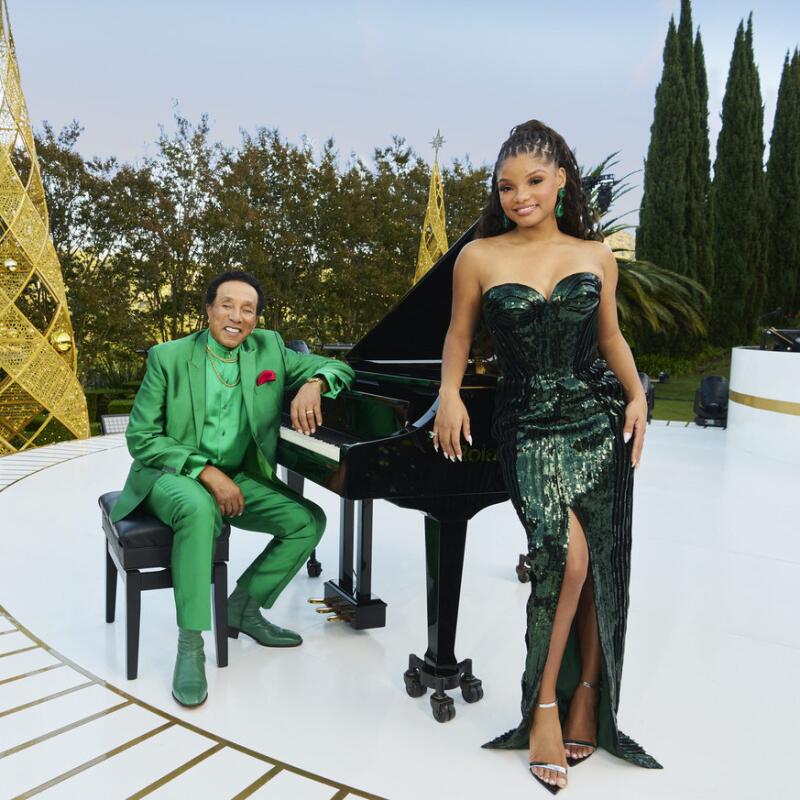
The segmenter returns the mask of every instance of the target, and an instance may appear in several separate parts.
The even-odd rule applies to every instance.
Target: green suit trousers
[[[243,514],[224,520],[238,528],[270,534],[274,537],[238,580],[238,584],[264,608],[270,608],[290,580],[299,570],[322,537],[326,521],[324,513],[318,506],[275,479],[269,480],[240,471],[230,476],[242,490],[245,506]],[[141,506],[173,529],[172,570],[178,627],[191,630],[211,630],[210,576],[215,541],[221,530],[223,520],[218,506],[212,495],[196,480],[187,476],[164,473],[157,480]]]

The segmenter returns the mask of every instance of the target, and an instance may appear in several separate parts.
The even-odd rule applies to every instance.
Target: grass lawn
[[[699,387],[702,377],[709,375],[718,375],[729,378],[730,370],[730,352],[724,358],[703,365],[701,369],[693,373],[669,378],[667,383],[655,383],[655,403],[652,419],[682,421],[694,421],[693,405],[695,392]],[[658,376],[650,376],[656,381]]]

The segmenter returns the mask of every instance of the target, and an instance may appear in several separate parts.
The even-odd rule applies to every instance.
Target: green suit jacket
[[[132,409],[126,436],[129,451],[134,460],[121,495],[113,508],[112,519],[116,521],[128,515],[145,499],[156,480],[164,473],[181,474],[189,455],[197,454],[205,416],[205,375],[207,330],[186,337],[154,346],[148,352],[147,369]],[[328,397],[334,397],[351,383],[354,376],[353,370],[344,362],[313,355],[302,355],[286,348],[279,334],[272,330],[256,329],[242,342],[239,363],[244,404],[253,438],[242,465],[247,472],[269,478],[274,475],[276,453],[284,391],[297,390],[309,377],[320,375],[325,377],[329,387]],[[274,372],[276,379],[257,385],[257,378],[265,369]]]

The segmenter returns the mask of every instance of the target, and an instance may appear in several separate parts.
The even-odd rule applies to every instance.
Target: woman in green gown
[[[618,264],[599,232],[583,192],[575,157],[560,135],[536,119],[515,127],[501,148],[493,173],[490,197],[479,223],[477,237],[460,252],[454,271],[452,317],[444,347],[439,409],[434,426],[434,443],[446,458],[461,458],[462,440],[471,441],[468,413],[458,394],[474,335],[481,317],[491,337],[499,371],[493,429],[506,487],[527,534],[532,590],[527,607],[526,660],[522,683],[522,718],[518,726],[484,746],[491,748],[529,748],[532,775],[553,793],[567,785],[567,768],[584,760],[599,746],[639,766],[657,768],[661,765],[616,727],[628,605],[633,473],[640,459],[646,427],[647,403],[631,352],[619,329],[615,297]]]

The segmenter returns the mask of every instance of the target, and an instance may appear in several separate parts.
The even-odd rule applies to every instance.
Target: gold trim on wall
[[[766,398],[738,392],[734,390],[729,390],[729,399],[734,402],[757,409],[777,413],[800,416],[800,402],[785,401]]]

